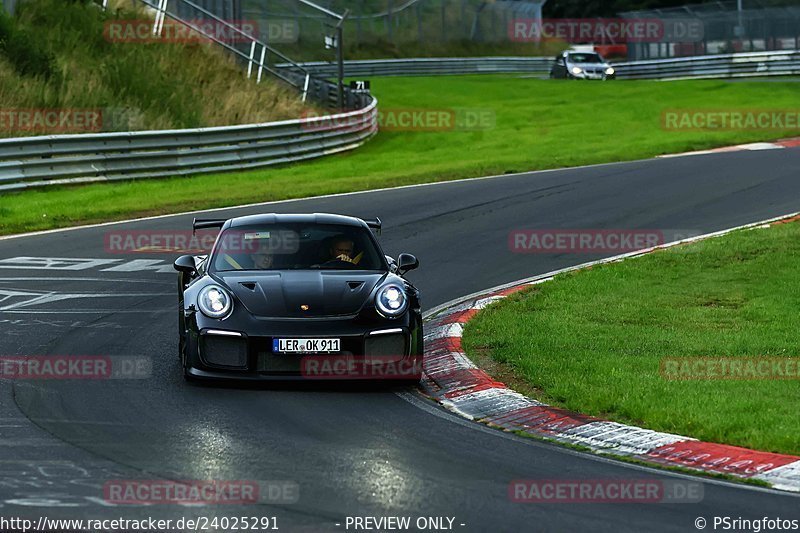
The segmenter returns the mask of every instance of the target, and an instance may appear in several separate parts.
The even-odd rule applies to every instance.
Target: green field
[[[494,127],[476,131],[385,131],[354,152],[287,167],[200,177],[92,185],[0,195],[0,233],[12,233],[129,217],[426,182],[649,157],[659,154],[791,136],[797,131],[665,131],[660,124],[663,109],[756,108],[792,108],[797,102],[798,84],[787,82],[732,83],[721,81],[577,83],[505,76],[377,78],[371,82],[383,110],[468,108],[489,111],[494,117]]]
[[[795,222],[764,229],[745,230],[693,244],[683,245],[634,259],[567,274],[510,297],[478,314],[466,327],[464,341],[467,352],[514,387],[552,405],[647,428],[767,451],[800,454],[800,386],[797,370],[800,359],[800,342],[797,325],[800,302],[800,263],[800,223]],[[718,379],[727,374],[721,367],[705,366],[705,371],[675,374],[675,361],[682,370],[684,358],[706,358],[742,366],[737,379]],[[787,377],[793,373],[795,379],[772,379],[780,372],[769,366],[766,375],[749,373],[746,358],[777,358]]]

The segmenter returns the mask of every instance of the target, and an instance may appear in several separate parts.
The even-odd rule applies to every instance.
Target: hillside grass
[[[0,15],[0,110],[56,109],[98,109],[102,111],[102,131],[115,131],[201,127],[272,121],[299,117],[306,108],[293,91],[268,79],[259,85],[247,79],[243,70],[224,52],[205,43],[112,42],[104,36],[104,26],[111,21],[145,19],[146,13],[132,10],[130,1],[112,1],[107,13],[88,0],[28,0],[20,3],[16,16]],[[84,133],[79,127],[53,131],[38,129],[17,129],[7,120],[0,124],[0,137],[10,137],[56,133]]]

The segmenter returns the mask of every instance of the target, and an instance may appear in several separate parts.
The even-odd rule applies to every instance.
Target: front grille
[[[365,349],[365,356],[379,358],[385,362],[399,361],[403,359],[406,353],[406,335],[398,332],[393,334],[378,335],[366,338]]]
[[[213,335],[203,335],[201,343],[201,356],[206,364],[214,366],[234,368],[246,368],[248,356],[247,342],[245,338]]]

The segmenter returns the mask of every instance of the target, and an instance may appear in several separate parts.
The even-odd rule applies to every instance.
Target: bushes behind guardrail
[[[54,56],[44,48],[31,32],[17,27],[11,16],[0,10],[0,50],[13,66],[18,73],[22,75],[42,76],[49,79],[54,73]]]

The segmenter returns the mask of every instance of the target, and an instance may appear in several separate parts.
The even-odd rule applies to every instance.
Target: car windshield
[[[242,226],[225,230],[219,237],[214,250],[211,263],[214,271],[259,270],[301,270],[305,269],[386,270],[386,263],[369,230],[357,226],[330,224],[266,224],[264,225]]]
[[[570,53],[569,58],[570,62],[577,63],[602,63],[603,59],[599,55],[595,53]]]

